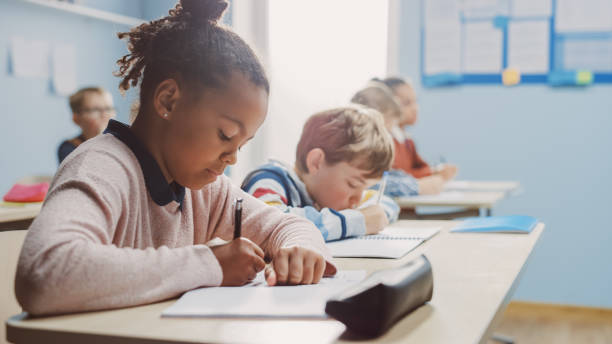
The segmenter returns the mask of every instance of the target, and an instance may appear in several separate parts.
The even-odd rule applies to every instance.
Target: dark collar
[[[104,133],[110,133],[129,147],[135,155],[139,162],[144,176],[146,186],[151,197],[157,205],[164,206],[173,201],[179,202],[181,209],[185,194],[185,187],[175,182],[168,184],[159,166],[153,157],[134,134],[129,126],[115,120],[111,119]]]

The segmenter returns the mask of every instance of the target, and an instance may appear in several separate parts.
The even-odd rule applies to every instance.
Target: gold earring
[[[168,113],[164,113],[163,116],[165,118],[169,117],[168,116]]]

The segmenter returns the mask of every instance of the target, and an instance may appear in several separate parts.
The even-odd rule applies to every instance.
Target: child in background
[[[60,164],[74,149],[87,140],[99,135],[106,127],[110,119],[116,115],[111,94],[100,87],[87,87],[79,90],[69,97],[69,104],[72,111],[72,119],[75,124],[81,128],[81,134],[71,139],[63,141],[58,148],[58,159]]]
[[[365,190],[376,183],[390,166],[393,160],[393,148],[392,139],[385,129],[381,115],[377,111],[359,106],[352,106],[333,109],[312,115],[306,122],[296,152],[296,166],[290,166],[277,161],[272,161],[251,172],[244,180],[242,186],[244,190],[268,204],[276,207],[286,213],[296,214],[309,220],[317,226],[326,241],[341,239],[353,236],[376,233],[383,229],[388,223],[397,220],[400,208],[390,199],[384,196],[378,205],[375,190]]]
[[[265,277],[269,285],[317,283],[322,276],[336,273],[328,251],[316,227],[309,221],[268,207],[233,185],[222,173],[226,165],[236,163],[236,151],[252,138],[265,119],[269,90],[268,81],[262,66],[248,45],[232,31],[217,24],[228,3],[218,0],[183,0],[165,17],[139,26],[118,36],[128,40],[129,54],[118,60],[121,90],[140,84],[140,111],[131,127],[113,120],[104,133],[84,143],[60,165],[42,209],[27,233],[18,264],[15,283],[16,296],[23,309],[31,314],[47,314],[97,310],[133,306],[173,298],[188,290],[204,286],[241,285],[251,280],[265,267]],[[233,240],[234,201],[242,197],[242,237]],[[212,247],[205,245],[215,237],[229,242]],[[272,260],[267,267],[263,257]]]
[[[408,126],[412,126],[417,122],[419,108],[415,92],[411,83],[397,77],[390,77],[383,80],[375,78],[372,81],[384,83],[392,92],[398,100],[402,110],[402,118],[400,119],[398,127],[394,129],[392,133],[396,143],[396,156],[394,164],[394,168],[401,169],[417,178],[429,176],[435,173],[440,175],[446,180],[453,179],[457,172],[457,166],[450,164],[442,163],[438,166],[432,169],[420,156],[417,152],[415,144],[413,140],[405,134],[404,128]]]
[[[371,82],[353,96],[351,102],[369,107],[377,110],[381,112],[385,121],[385,126],[390,133],[398,129],[397,125],[401,120],[403,115],[402,110],[395,96],[391,93],[390,89],[383,84],[378,82]],[[404,171],[397,169],[394,165],[394,170],[390,171],[388,183],[384,193],[392,197],[401,197],[419,195],[437,194],[442,191],[444,184],[447,180],[443,174],[437,174],[416,178]],[[394,137],[394,144],[396,151],[396,156],[395,161],[397,161],[397,154],[404,152],[398,140]]]

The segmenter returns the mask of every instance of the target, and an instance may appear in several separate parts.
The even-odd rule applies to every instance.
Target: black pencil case
[[[433,289],[433,278],[431,264],[425,256],[421,255],[420,257],[396,268],[379,271],[374,273],[357,285],[343,291],[327,302],[325,310],[327,314],[345,324],[349,331],[362,336],[373,337],[379,336],[385,332],[404,316],[432,299]]]

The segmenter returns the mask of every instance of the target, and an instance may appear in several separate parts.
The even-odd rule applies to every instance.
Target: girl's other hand
[[[265,274],[266,280],[269,286],[280,285],[315,284],[319,282],[325,272],[327,264],[323,256],[313,250],[298,246],[288,246],[280,249],[273,258],[271,263],[266,267]],[[329,268],[334,270],[327,273],[331,275],[335,273],[333,266]]]

